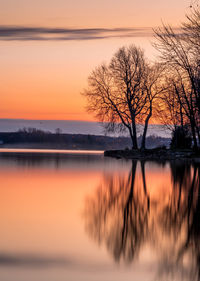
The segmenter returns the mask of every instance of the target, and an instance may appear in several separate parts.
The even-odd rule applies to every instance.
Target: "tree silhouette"
[[[166,66],[167,71],[166,74],[166,87],[168,84],[168,89],[164,95],[161,104],[163,103],[162,112],[164,115],[163,120],[169,124],[169,117],[171,118],[171,124],[177,126],[190,125],[190,127],[193,139],[194,146],[196,149],[198,144],[196,137],[200,140],[199,121],[200,123],[200,97],[199,93],[200,85],[200,28],[200,13],[199,9],[192,9],[190,13],[186,16],[187,20],[182,24],[178,31],[170,26],[163,24],[162,28],[158,28],[155,32],[156,41],[155,41],[154,45],[159,52],[161,60]],[[167,121],[164,117],[168,116]]]
[[[88,79],[88,88],[83,93],[87,100],[87,108],[88,112],[93,113],[98,120],[104,124],[106,131],[121,131],[126,130],[130,135],[132,142],[132,146],[134,149],[138,149],[136,123],[143,123],[144,128],[142,144],[142,148],[145,148],[145,142],[148,124],[153,112],[153,104],[156,98],[162,90],[159,85],[158,80],[161,81],[161,75],[163,70],[161,64],[150,64],[145,57],[143,51],[139,48],[133,45],[120,48],[114,55],[108,65],[104,64],[101,65],[94,70],[92,72]]]

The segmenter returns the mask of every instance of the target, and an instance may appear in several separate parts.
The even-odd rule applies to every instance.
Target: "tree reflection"
[[[170,195],[168,205],[162,213],[163,221],[163,227],[165,224],[165,231],[173,232],[173,237],[178,246],[174,248],[173,256],[169,257],[169,261],[165,260],[165,270],[170,262],[173,267],[180,269],[180,267],[184,273],[187,270],[189,280],[200,280],[200,168],[199,164],[195,163],[192,166],[185,163],[177,165],[171,165],[171,173],[173,181],[173,186],[171,196]]]
[[[94,198],[88,200],[86,206],[87,231],[92,237],[100,243],[105,240],[107,248],[117,262],[123,257],[124,260],[128,262],[132,261],[134,257],[138,255],[140,247],[148,232],[149,197],[147,191],[145,177],[145,172],[144,163],[141,163],[143,174],[143,194],[135,183],[136,172],[137,166],[137,162],[133,161],[131,169],[129,174],[123,177],[111,176],[107,176],[103,185],[98,188]]]
[[[182,280],[200,280],[200,246],[199,248],[200,230],[200,166],[196,163],[190,164],[187,162],[171,162],[170,164],[172,183],[171,189],[168,193],[168,198],[167,203],[163,206],[162,210],[154,220],[159,226],[163,237],[168,238],[166,247],[162,247],[162,243],[159,244],[160,248],[160,261],[158,273],[158,280],[177,280],[178,276]]]
[[[169,163],[171,178],[171,185],[167,187],[167,191],[163,198],[152,198],[151,191],[151,181],[147,181],[145,170],[146,162],[142,161],[138,162],[132,160],[132,165],[129,174],[113,174],[106,175],[103,182],[97,189],[93,197],[87,199],[85,211],[86,230],[91,237],[100,244],[105,243],[108,250],[116,261],[124,260],[126,262],[130,262],[138,258],[142,248],[147,242],[152,247],[157,256],[158,262],[158,280],[191,280],[200,280],[200,165],[196,163],[192,164],[185,162],[173,162]]]

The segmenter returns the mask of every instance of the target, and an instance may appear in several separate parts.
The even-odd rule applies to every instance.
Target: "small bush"
[[[176,127],[172,134],[172,137],[170,147],[172,149],[190,149],[192,145],[192,139],[191,134],[187,126],[181,127],[182,126],[177,126],[179,127]]]

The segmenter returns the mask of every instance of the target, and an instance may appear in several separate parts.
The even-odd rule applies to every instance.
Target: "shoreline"
[[[76,151],[80,150],[91,151],[105,151],[105,149],[100,148],[97,146],[93,146],[90,148],[87,146],[76,146],[63,144],[41,143],[20,143],[16,144],[0,144],[0,150],[3,149],[11,149],[9,150],[15,149],[19,149],[39,150],[37,149],[46,150],[61,150],[59,151],[66,150],[71,150]]]
[[[123,150],[111,150],[93,149],[93,147],[89,148],[68,148],[56,146],[52,147],[51,145],[37,145],[33,144],[33,145],[28,144],[27,146],[22,144],[20,145],[0,145],[0,153],[18,153],[22,152],[39,153],[41,152],[46,153],[51,152],[60,154],[68,152],[75,153],[79,153],[84,152],[84,154],[88,154],[95,153],[102,154],[106,157],[111,157],[111,158],[131,160],[150,161],[159,161],[188,160],[198,162],[200,162],[200,151],[194,151],[190,149],[181,150],[172,150],[164,148],[159,148],[140,150],[131,150],[127,149]]]
[[[192,150],[174,150],[158,148],[154,148],[156,149],[147,149],[142,151],[140,150],[108,150],[104,151],[104,156],[106,157],[110,157],[120,159],[142,160],[146,161],[147,160],[156,160],[160,161],[171,160],[191,160],[200,161],[200,152],[196,152]]]

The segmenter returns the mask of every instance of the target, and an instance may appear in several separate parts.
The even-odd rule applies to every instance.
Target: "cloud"
[[[70,265],[72,262],[70,260],[62,258],[57,258],[37,256],[27,255],[14,255],[4,254],[0,254],[0,266],[18,266],[39,267],[58,266],[63,266]]]
[[[12,41],[53,41],[58,40],[63,41],[78,40],[97,40],[111,38],[136,37],[146,37],[153,36],[153,32],[151,28],[91,28],[49,28],[41,27],[7,26],[0,26],[0,40],[3,41],[7,40]]]
[[[109,271],[113,270],[113,267],[105,263],[88,261],[86,260],[81,260],[74,257],[68,258],[60,257],[44,256],[40,255],[24,254],[19,254],[15,253],[15,254],[0,253],[0,268],[3,267],[29,268],[35,268],[33,269],[42,268],[54,267],[69,268],[75,270],[88,271],[92,271],[96,272],[97,271],[102,272]]]

